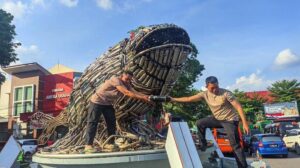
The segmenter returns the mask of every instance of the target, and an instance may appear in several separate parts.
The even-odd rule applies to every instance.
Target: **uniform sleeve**
[[[110,82],[113,87],[114,85],[114,87],[122,85],[120,79],[114,76],[110,79],[112,81]]]
[[[226,99],[230,102],[234,101],[235,99],[236,101],[236,97],[234,95],[231,91],[226,91],[225,94]]]
[[[205,92],[206,91],[201,91],[203,92],[199,92],[197,95],[201,97],[199,98],[204,98]]]

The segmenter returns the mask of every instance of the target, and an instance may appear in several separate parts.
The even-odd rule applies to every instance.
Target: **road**
[[[300,166],[300,155],[295,154],[295,152],[289,152],[289,154],[288,158],[282,158],[279,156],[267,156],[262,159],[267,162],[271,167],[272,168],[299,168]],[[250,160],[254,158],[252,158],[248,156],[248,157],[246,158]]]

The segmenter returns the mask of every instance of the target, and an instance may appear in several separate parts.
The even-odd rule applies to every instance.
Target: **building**
[[[8,129],[8,112],[10,107],[9,106],[9,101],[11,86],[11,82],[10,80],[6,80],[0,87],[0,150],[1,150],[5,143],[8,139],[9,138]]]
[[[69,98],[73,88],[74,82],[81,74],[70,68],[60,64],[56,65],[48,70],[37,63],[32,63],[9,66],[2,69],[7,73],[11,75],[11,81],[9,102],[8,117],[8,132],[19,138],[37,138],[42,129],[40,128],[32,127],[30,120],[32,115],[36,112],[42,112],[49,115],[56,116],[69,104]]]

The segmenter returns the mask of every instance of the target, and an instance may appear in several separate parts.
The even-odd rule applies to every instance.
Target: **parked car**
[[[271,134],[257,134],[251,137],[250,143],[249,154],[251,155],[254,153],[256,153],[262,156],[267,155],[280,155],[285,158],[288,157],[288,151],[286,145],[282,139],[279,135]]]
[[[213,128],[212,131],[212,133],[220,149],[223,153],[233,153],[233,150],[230,144],[229,140],[225,131],[224,128]],[[240,138],[241,140],[242,138],[242,134],[240,129],[238,129],[239,134]],[[242,149],[244,145],[242,140],[241,143]]]
[[[288,131],[286,135],[283,137],[283,141],[284,141],[288,149],[295,151],[296,151],[297,154],[300,154],[300,129],[295,129]]]
[[[271,133],[280,135],[282,138],[286,133],[288,131],[294,129],[299,129],[299,125],[295,122],[287,121],[289,122],[278,122],[271,124],[266,125],[264,129],[264,133]]]
[[[37,151],[38,143],[36,139],[19,139],[21,140],[17,140],[20,145],[22,148],[24,154],[24,158],[26,159],[31,158],[32,155]]]

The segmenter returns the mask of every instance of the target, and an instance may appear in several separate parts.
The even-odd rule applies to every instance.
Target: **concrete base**
[[[47,168],[87,168],[125,168],[170,168],[169,161],[165,149],[158,150],[131,151],[121,152],[102,153],[88,154],[35,154],[33,157],[33,162],[38,163],[38,167]],[[234,159],[224,158],[219,159],[220,163],[216,163],[212,164],[209,161],[210,154],[216,149],[212,147],[206,150],[206,152],[202,152],[198,151],[199,156],[202,163],[203,167],[207,168],[216,167],[221,167],[222,164],[224,168],[230,168],[237,167]]]
[[[61,154],[57,155],[53,154],[35,154],[32,161],[38,163],[39,167],[48,168],[69,168],[73,167],[80,168],[87,168],[85,167],[94,168],[125,168],[144,168],[163,167],[168,168],[170,167],[165,150],[164,149],[160,150],[155,150],[135,151],[103,153],[87,154]]]

